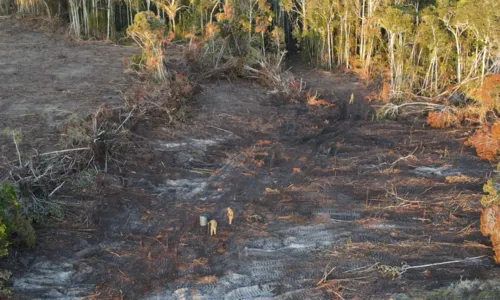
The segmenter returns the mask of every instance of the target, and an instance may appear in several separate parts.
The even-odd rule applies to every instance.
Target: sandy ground
[[[386,299],[397,293],[416,299],[429,291],[466,279],[495,279],[500,275],[491,258],[492,248],[479,231],[481,186],[492,166],[478,160],[472,150],[462,147],[466,130],[427,130],[421,120],[403,121],[373,121],[373,109],[363,101],[369,90],[352,75],[329,73],[296,66],[291,69],[333,105],[327,108],[312,108],[303,103],[289,104],[276,99],[263,87],[249,81],[205,82],[202,90],[192,101],[192,117],[185,125],[170,129],[163,124],[138,124],[134,130],[140,138],[125,160],[102,176],[91,189],[60,196],[70,204],[65,220],[53,220],[39,231],[37,248],[14,250],[4,264],[14,269],[13,284],[16,299],[74,299],[91,296],[95,299],[235,299]],[[122,57],[133,54],[133,49],[107,45],[77,45],[20,27],[10,20],[1,20],[0,25],[0,125],[25,129],[34,147],[52,147],[47,141],[56,140],[56,123],[75,111],[89,109],[104,102],[121,103],[119,91],[129,81],[123,74]],[[200,213],[207,213],[219,223],[218,234],[211,238],[198,222]],[[419,266],[480,256],[482,258],[449,264],[423,267]],[[229,225],[225,215],[228,206],[236,213],[235,224]],[[414,267],[401,274],[391,272],[404,264]],[[9,155],[7,142],[2,140],[2,155]],[[458,182],[451,180],[465,174],[470,180]],[[346,104],[353,93],[356,99],[353,105]]]
[[[130,83],[124,72],[122,58],[131,56],[136,51],[131,47],[76,43],[71,43],[59,34],[52,34],[48,32],[34,32],[12,19],[0,20],[0,127],[7,127],[24,129],[30,131],[36,129],[41,130],[47,134],[53,133],[53,128],[70,115],[76,113],[83,113],[92,109],[103,103],[119,104],[123,102],[123,98],[120,92]],[[42,133],[34,138],[43,138]],[[44,146],[42,141],[38,146]]]

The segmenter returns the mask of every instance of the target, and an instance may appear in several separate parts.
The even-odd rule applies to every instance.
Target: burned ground
[[[474,151],[463,146],[467,129],[427,130],[421,120],[377,121],[374,117],[374,109],[363,101],[369,90],[352,75],[313,70],[295,65],[292,70],[333,106],[321,108],[282,102],[258,84],[246,81],[202,82],[202,91],[192,99],[192,115],[186,124],[170,127],[155,120],[136,124],[134,145],[105,174],[89,175],[90,183],[59,194],[68,204],[68,212],[64,220],[54,219],[40,228],[37,248],[13,250],[5,265],[14,269],[13,286],[16,299],[69,299],[92,296],[96,299],[192,299],[270,299],[354,299],[387,299],[394,294],[405,294],[414,299],[429,291],[466,279],[498,279],[499,272],[492,259],[492,249],[479,230],[481,187],[492,166],[475,158]],[[122,73],[121,59],[134,50],[110,45],[76,45],[19,27],[9,19],[0,22],[2,45],[0,54],[1,74],[1,126],[21,127],[34,147],[55,147],[49,141],[56,140],[57,122],[80,107],[92,109],[89,99],[95,99],[96,105],[108,101],[119,103],[119,91],[128,82]],[[199,224],[200,213],[207,213],[218,221],[218,234],[211,238]],[[230,226],[225,215],[227,206],[235,211],[235,223]],[[9,139],[2,139],[2,155],[9,156]],[[58,49],[68,49],[64,55],[71,63],[57,60]],[[49,73],[63,81],[44,81]],[[431,264],[481,257],[444,265]],[[44,47],[46,55],[32,55],[40,52],[37,47]],[[401,275],[402,264],[411,266]],[[356,98],[352,105],[347,104],[352,94]],[[72,74],[63,75],[61,67]]]

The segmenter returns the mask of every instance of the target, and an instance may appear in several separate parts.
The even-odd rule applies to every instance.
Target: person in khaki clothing
[[[231,225],[233,221],[234,217],[234,212],[230,207],[228,208],[227,209],[227,215],[229,220],[229,224]]]
[[[215,220],[211,220],[208,224],[209,232],[210,236],[216,235],[217,231],[217,221]]]

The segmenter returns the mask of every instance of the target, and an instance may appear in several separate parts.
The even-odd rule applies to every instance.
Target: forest
[[[124,106],[118,109],[103,103],[91,116],[70,118],[62,127],[62,139],[57,143],[65,149],[28,156],[21,152],[22,131],[6,128],[3,133],[15,146],[6,182],[0,185],[0,255],[7,256],[12,245],[36,246],[35,228],[49,218],[63,219],[62,205],[51,198],[68,186],[80,184],[80,179],[68,184],[66,178],[88,176],[97,187],[108,172],[122,175],[123,162],[136,160],[146,164],[130,147],[157,138],[144,133],[167,125],[173,133],[168,138],[182,136],[176,124],[186,122],[197,90],[225,80],[230,83],[250,79],[270,90],[266,95],[292,106],[301,103],[326,110],[325,114],[314,111],[319,123],[298,118],[306,125],[290,134],[295,139],[286,151],[278,147],[273,138],[284,144],[289,141],[278,135],[256,140],[248,151],[250,158],[237,163],[253,165],[255,169],[241,171],[242,176],[258,176],[257,168],[268,167],[273,177],[275,155],[289,164],[289,155],[304,163],[297,145],[315,145],[317,153],[334,156],[327,162],[333,164],[325,174],[334,170],[333,181],[337,180],[337,169],[344,176],[353,176],[349,182],[367,181],[364,210],[377,209],[413,210],[409,220],[426,226],[435,221],[428,213],[447,219],[443,224],[456,222],[464,227],[457,235],[465,235],[478,222],[479,231],[493,244],[469,252],[475,261],[485,248],[493,249],[495,263],[500,263],[500,64],[500,1],[496,0],[0,0],[0,16],[16,15],[20,18],[42,20],[47,28],[64,28],[67,38],[77,45],[100,43],[138,47],[140,53],[120,58],[139,84],[133,90],[123,92]],[[391,177],[406,178],[399,173],[426,178],[437,187],[438,196],[443,186],[463,184],[450,189],[454,206],[465,189],[465,203],[476,186],[482,187],[475,205],[461,203],[448,212],[444,200],[429,204],[425,184],[398,194]],[[410,127],[410,134],[392,136],[400,148],[413,148],[397,154],[392,150],[374,154],[373,161],[364,166],[363,155],[379,150],[384,141],[369,144],[370,137],[350,136],[350,129],[360,121],[359,131],[378,126],[391,132],[399,127],[376,122],[402,122]],[[321,93],[309,86],[306,78],[300,78],[291,71],[297,65],[322,71],[323,76],[351,75],[364,86],[360,93],[343,79],[348,91],[338,96],[325,87]],[[376,271],[391,282],[400,278],[409,270],[434,265],[410,260],[410,265],[377,264],[367,268],[350,268],[356,273]],[[166,261],[174,255],[168,244],[188,237],[172,237],[163,232],[150,239],[154,245],[144,246],[143,235],[139,247],[164,250],[145,252],[143,259],[150,264],[157,256]],[[446,159],[463,154],[463,147],[473,149],[476,156],[459,167],[479,174],[475,168],[498,167],[478,180],[447,169]],[[266,182],[263,198],[279,199],[276,210],[283,210],[297,183],[290,179],[285,187],[273,187],[263,176],[259,184]],[[429,165],[416,166],[420,155],[427,156],[426,141],[447,140],[445,133],[457,136],[461,147],[445,145],[438,158],[428,158]],[[210,174],[210,182],[199,189],[214,185],[217,193],[225,193],[223,174],[230,163],[209,172],[202,163],[195,173]],[[333,294],[342,300],[340,284],[346,274],[335,275],[329,262],[315,288],[320,289],[338,279]],[[349,211],[338,213],[322,207],[339,224],[358,221],[366,215]],[[342,153],[342,146],[361,156],[343,168],[337,165],[337,153]],[[258,284],[258,291],[234,290],[224,295],[268,296],[274,288]],[[195,191],[197,184],[171,184],[170,189],[193,198],[201,196],[178,186],[187,185]],[[200,119],[219,131],[241,140],[239,131]],[[180,267],[173,275],[191,282],[201,266],[197,264],[191,274]],[[276,248],[272,241],[264,241],[263,251],[281,251],[294,243]],[[262,116],[257,113],[241,127],[255,129]],[[218,241],[209,248],[217,252],[229,251],[229,243]],[[206,141],[194,155],[197,161],[209,158],[201,154],[215,139]],[[249,223],[264,223],[266,218],[256,213],[244,218]],[[269,117],[273,126],[289,126],[278,114]],[[292,176],[301,176],[311,164],[292,168]],[[292,239],[306,239],[308,228],[299,228]],[[377,212],[368,219],[397,217],[391,213]],[[414,134],[422,141],[414,146],[412,133],[418,126],[427,129]],[[108,253],[121,259],[126,254],[107,248]],[[367,172],[357,170],[357,177],[349,173],[353,164]],[[322,176],[314,165],[313,177],[321,182]],[[0,282],[7,281],[11,274],[0,272]],[[347,145],[350,138],[366,152]],[[397,229],[389,234],[396,239],[403,237]],[[246,132],[249,141],[262,134],[263,130],[254,135]],[[464,217],[478,219],[471,223],[460,223]],[[165,147],[175,148],[184,144],[172,142]],[[310,159],[319,165],[324,164],[323,158]],[[443,162],[443,169],[431,165],[436,161]],[[193,143],[203,143],[199,136],[192,137]],[[351,190],[358,197],[361,189],[357,186]],[[374,179],[365,174],[373,170],[377,172]],[[299,219],[303,222],[294,212],[286,220]],[[379,204],[390,198],[392,202],[385,207]],[[339,118],[334,119],[332,109],[338,109]],[[124,282],[127,275],[121,274],[116,281]],[[228,110],[225,117],[239,119]],[[318,223],[317,209],[313,209],[314,221]],[[378,176],[385,189],[379,192]],[[234,165],[243,152],[232,157]],[[449,279],[446,275],[436,272],[436,277]],[[353,242],[349,236],[344,250]],[[218,273],[219,279],[232,281]],[[321,130],[316,135],[306,130]],[[263,263],[259,268],[274,268]],[[423,278],[431,278],[425,269]],[[259,114],[267,116],[273,109]],[[235,111],[246,105],[235,105]],[[207,260],[200,264],[216,264]]]
[[[15,10],[19,13],[58,16],[70,23],[71,34],[76,38],[118,39],[126,35],[126,29],[134,24],[136,14],[145,11],[152,11],[165,30],[165,35],[173,33],[177,39],[184,39],[191,35],[214,38],[214,35],[227,35],[227,27],[236,35],[246,35],[245,43],[263,51],[271,46],[279,35],[288,50],[300,52],[304,59],[327,69],[340,68],[354,70],[366,78],[382,77],[385,96],[393,100],[400,100],[408,96],[436,97],[451,88],[476,82],[483,84],[487,76],[498,72],[500,65],[498,55],[500,41],[499,2],[492,0],[468,1],[441,0],[414,1],[367,0],[325,1],[304,0],[264,1],[255,0],[229,1],[210,0],[188,1],[178,0],[80,1],[74,0],[66,1],[2,0],[0,7],[3,14]],[[281,45],[271,50],[278,51],[285,46]]]

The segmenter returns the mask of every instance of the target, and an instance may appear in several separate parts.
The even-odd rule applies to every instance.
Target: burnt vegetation
[[[500,2],[495,0],[342,0],[197,0],[0,0],[0,18],[47,32],[64,31],[67,42],[76,45],[108,44],[131,45],[139,52],[122,59],[129,83],[120,89],[122,104],[101,103],[89,112],[75,115],[53,125],[57,132],[49,151],[34,150],[21,129],[5,127],[0,164],[0,250],[6,269],[19,265],[17,255],[29,255],[38,248],[50,249],[51,228],[83,233],[97,244],[74,251],[71,262],[78,266],[79,284],[91,282],[93,288],[81,287],[77,296],[93,299],[136,299],[143,297],[222,297],[226,299],[245,299],[274,296],[278,299],[366,297],[372,292],[376,297],[439,299],[495,299],[500,297],[495,263],[500,263],[500,178],[491,166],[498,163],[500,150]],[[10,271],[0,272],[0,298],[17,290],[25,297],[62,295],[73,279],[62,282],[55,292],[20,279],[11,286]],[[219,229],[213,237],[194,223],[200,213],[209,213]],[[234,225],[221,220],[230,207],[235,220]],[[455,282],[462,276],[480,281]],[[37,246],[37,232],[46,239]],[[430,291],[415,295],[421,286]],[[357,288],[371,286],[358,295]],[[477,158],[466,152],[472,147]]]

